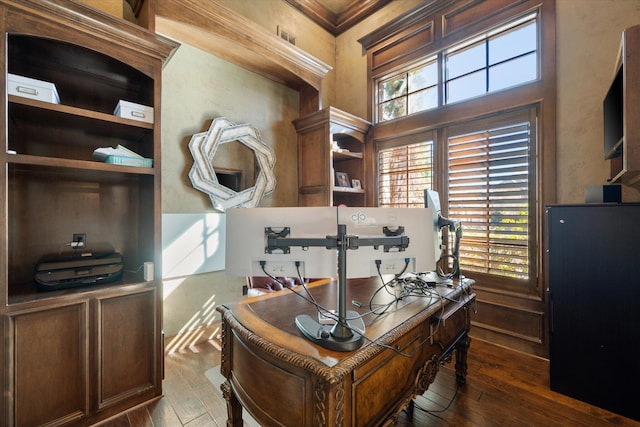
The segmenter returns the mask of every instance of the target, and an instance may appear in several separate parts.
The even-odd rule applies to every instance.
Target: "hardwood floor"
[[[424,395],[416,398],[416,408],[411,419],[405,412],[397,425],[401,427],[436,426],[550,426],[589,426],[629,426],[640,427],[640,423],[551,391],[549,387],[548,361],[503,348],[474,339],[469,350],[467,383],[456,391],[455,377],[452,363],[446,364],[441,368],[435,382]],[[185,349],[167,354],[165,360],[164,397],[156,401],[121,415],[102,424],[108,427],[177,427],[224,426],[226,422],[226,405],[218,390],[205,376],[204,372],[220,363],[219,342],[212,340]]]

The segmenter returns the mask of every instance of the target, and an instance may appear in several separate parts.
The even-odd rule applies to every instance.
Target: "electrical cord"
[[[445,412],[449,410],[458,393],[460,385],[456,382],[455,390],[453,395],[445,407],[441,407],[440,409],[427,409],[422,407],[414,400],[414,408],[426,413],[430,414],[439,418],[442,418],[435,414]]]
[[[135,274],[140,272],[144,265],[144,263],[142,264],[135,270],[124,270],[124,271],[129,273],[133,273]]]
[[[447,279],[459,278],[461,273],[459,259],[459,252],[462,235],[462,227],[459,222],[453,221],[455,222],[449,222],[448,229],[451,233],[447,233],[450,241],[446,243],[444,233],[442,239],[443,246],[447,248],[453,248],[451,253],[442,254],[436,263],[436,272],[440,278]],[[449,266],[449,260],[451,260],[451,268],[449,272],[444,272],[444,266]]]
[[[289,290],[316,308],[317,311],[324,316],[331,317],[331,310],[318,303],[312,295],[308,289],[304,280],[301,280],[302,285],[306,292],[310,296],[306,296],[292,288],[288,287],[276,277],[272,275],[266,271],[266,262],[261,260],[260,264],[263,272],[270,278],[281,285],[285,289]],[[336,315],[334,320],[339,321],[338,317]],[[351,320],[356,318],[347,318],[344,320]],[[345,324],[343,325],[349,328],[349,325]],[[362,315],[357,316],[361,317]]]
[[[399,273],[394,273],[394,277],[389,283],[393,282],[405,273],[410,263],[410,258],[404,258],[405,264],[401,272]],[[381,270],[381,265],[382,261],[378,259],[375,262],[378,275],[383,283],[384,283],[384,279]]]
[[[402,278],[397,275],[390,282],[384,282],[373,294],[369,302],[369,311],[358,315],[360,318],[372,314],[380,316],[386,313],[389,308],[403,299],[410,296],[419,297],[439,298],[441,304],[440,315],[431,333],[427,336],[417,345],[415,350],[409,353],[406,353],[392,346],[383,343],[376,339],[372,339],[363,332],[345,322],[341,322],[339,318],[335,315],[335,320],[353,332],[358,334],[370,343],[392,351],[400,356],[408,358],[412,358],[422,345],[432,339],[439,330],[445,308],[444,300],[455,302],[462,301],[448,297],[444,297],[438,292],[427,282],[417,276],[409,278]],[[299,272],[299,263],[296,265],[298,276],[303,288],[308,295],[306,296],[292,288],[289,288],[276,277],[266,271],[266,261],[261,261],[260,265],[264,274],[315,307],[318,312],[327,317],[331,317],[331,311],[317,302],[306,286],[306,282]],[[389,293],[388,286],[393,287],[398,284],[402,284],[399,297],[393,293],[394,299],[386,304],[378,305],[385,308],[382,312],[377,312],[374,307],[373,300],[376,295],[384,289]],[[346,318],[345,321],[351,320],[355,318]]]

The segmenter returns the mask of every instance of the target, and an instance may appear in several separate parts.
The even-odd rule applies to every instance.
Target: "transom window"
[[[438,107],[438,85],[437,62],[434,58],[425,63],[402,73],[394,75],[381,81],[378,85],[378,115],[379,121],[383,121]]]
[[[445,103],[458,102],[532,81],[538,79],[537,54],[537,23],[534,15],[522,19],[487,34],[451,48],[444,53],[445,69]]]
[[[402,71],[376,80],[376,122],[382,122],[433,109],[443,105],[459,102],[527,83],[539,79],[538,30],[537,13],[526,16],[449,48]]]

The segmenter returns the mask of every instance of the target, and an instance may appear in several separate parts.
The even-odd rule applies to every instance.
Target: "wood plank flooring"
[[[469,427],[504,426],[573,426],[619,426],[640,427],[640,423],[554,392],[549,389],[548,361],[500,347],[474,339],[469,350],[467,383],[457,389],[452,363],[443,365],[435,382],[424,395],[416,398],[416,407],[412,419],[405,412],[397,425],[401,427],[444,426]],[[107,427],[177,427],[226,426],[226,405],[218,390],[205,376],[204,372],[220,363],[220,348],[217,340],[210,340],[166,355],[165,364],[164,397],[153,402],[137,408],[101,424]]]

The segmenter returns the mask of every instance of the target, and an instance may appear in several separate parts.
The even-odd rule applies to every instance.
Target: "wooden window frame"
[[[372,184],[376,182],[378,149],[399,138],[411,142],[417,134],[444,128],[454,123],[469,121],[517,108],[532,107],[538,111],[537,124],[538,134],[537,161],[538,169],[532,184],[536,186],[535,217],[535,258],[532,262],[537,274],[532,278],[530,286],[521,287],[501,278],[485,277],[478,281],[485,287],[534,296],[541,301],[543,296],[543,276],[541,271],[542,225],[544,205],[555,202],[555,104],[556,100],[555,73],[555,0],[523,1],[514,2],[505,0],[477,2],[470,6],[468,1],[437,1],[419,6],[359,40],[367,54],[368,78],[368,108],[370,121],[375,115],[376,81],[383,76],[438,53],[477,34],[534,11],[538,12],[540,60],[539,79],[516,87],[455,104],[444,105],[439,108],[376,124],[372,128],[373,151],[367,160],[371,175],[369,179]],[[444,176],[435,176],[434,188],[445,196],[443,202],[443,214],[447,213],[447,205]],[[447,165],[441,139],[435,147],[436,165]]]

